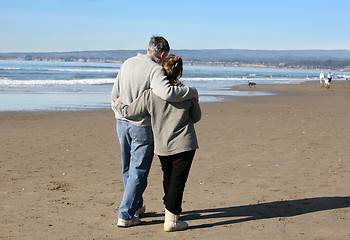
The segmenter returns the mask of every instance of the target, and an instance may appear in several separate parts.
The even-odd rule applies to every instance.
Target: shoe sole
[[[188,229],[188,227],[184,227],[186,228],[164,228],[164,231],[167,232],[179,231]]]
[[[116,225],[121,228],[125,228],[129,227],[136,226],[140,225],[142,223],[136,223],[138,224],[124,225]]]

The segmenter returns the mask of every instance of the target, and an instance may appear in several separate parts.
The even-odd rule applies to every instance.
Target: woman
[[[158,155],[162,166],[163,175],[163,179],[165,214],[164,231],[171,232],[169,231],[183,230],[188,227],[187,223],[179,220],[179,215],[182,210],[182,201],[184,189],[198,144],[194,127],[194,123],[198,122],[201,117],[201,110],[197,99],[192,99],[181,102],[169,102],[165,101],[153,93],[151,89],[143,92],[142,95],[129,105],[125,105],[122,103],[117,104],[116,108],[119,113],[126,118],[131,119],[135,119],[146,114],[150,114],[155,146],[154,152]],[[170,84],[175,85],[181,84],[178,79],[182,76],[183,68],[183,63],[181,58],[171,53],[165,60],[162,65],[166,72]]]

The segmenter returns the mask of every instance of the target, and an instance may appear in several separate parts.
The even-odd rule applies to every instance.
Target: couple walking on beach
[[[322,85],[325,81],[325,76],[322,70],[319,77],[320,81],[320,82]],[[327,75],[327,79],[328,83],[331,83],[333,76],[333,75],[330,71]]]
[[[119,210],[117,226],[126,227],[137,225],[141,223],[140,216],[145,213],[146,208],[142,197],[147,185],[147,180],[154,154],[158,155],[162,166],[165,212],[164,231],[184,230],[188,227],[187,223],[179,220],[179,215],[182,210],[182,199],[185,186],[193,159],[198,145],[194,125],[201,117],[201,112],[198,101],[198,93],[195,88],[186,86],[179,82],[183,69],[183,63],[181,58],[172,54],[167,57],[170,48],[167,40],[160,36],[153,36],[150,40],[146,54],[140,54],[125,61],[121,66],[111,93],[112,106],[117,122],[117,133],[121,148],[122,174],[124,185],[124,194]]]

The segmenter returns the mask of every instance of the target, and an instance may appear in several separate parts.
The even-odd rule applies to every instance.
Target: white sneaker
[[[169,232],[178,231],[184,230],[188,228],[188,224],[186,222],[179,220],[179,215],[176,215],[165,209],[165,213],[164,230],[165,232]]]
[[[137,209],[135,213],[135,217],[139,217],[138,218],[142,216],[145,212],[146,211],[146,207],[144,204],[141,208]]]
[[[128,227],[138,225],[142,222],[141,221],[138,217],[134,217],[130,220],[122,219],[123,218],[118,218],[117,226],[120,227]]]

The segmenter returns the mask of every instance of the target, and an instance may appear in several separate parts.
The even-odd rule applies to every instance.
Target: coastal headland
[[[273,68],[308,69],[316,69],[344,71],[350,71],[350,51],[346,50],[259,50],[237,49],[200,49],[196,50],[186,49],[175,49],[170,52],[182,57],[186,65],[218,66],[235,67]],[[11,53],[0,53],[0,60],[18,60],[41,61],[85,62],[109,62],[121,63],[127,59],[139,53],[146,53],[146,50],[110,50],[106,51],[83,51],[61,52],[33,52]]]

